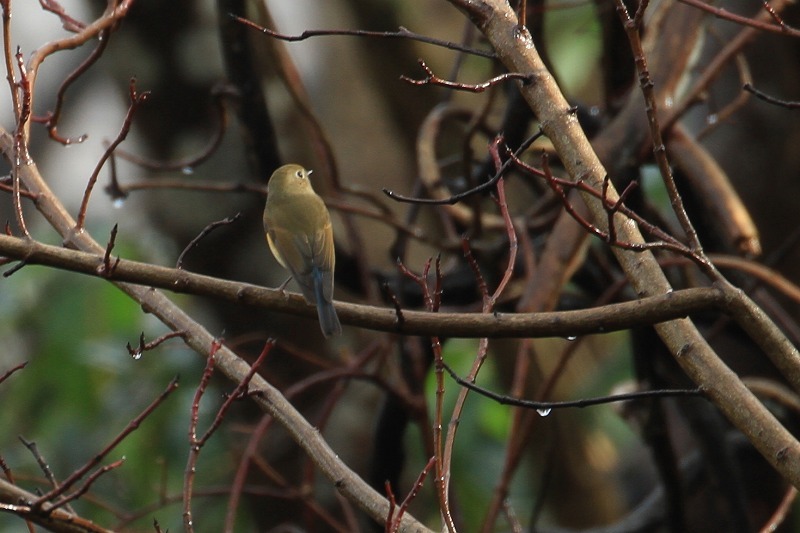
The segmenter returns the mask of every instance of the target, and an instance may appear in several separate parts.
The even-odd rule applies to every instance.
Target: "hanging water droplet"
[[[137,361],[141,359],[142,355],[142,352],[140,351],[136,351],[136,352],[132,354],[132,358]]]
[[[536,412],[542,417],[546,417],[551,413],[552,409],[550,408],[546,408],[542,409],[537,409]]]
[[[712,125],[716,124],[719,120],[719,116],[715,113],[714,113],[707,115],[706,120],[706,121],[708,125]]]
[[[182,168],[181,171],[184,175],[192,175],[194,172],[194,168],[190,166],[186,166]]]
[[[567,336],[564,338],[568,341],[575,341],[578,337],[575,335],[569,335],[571,336]]]

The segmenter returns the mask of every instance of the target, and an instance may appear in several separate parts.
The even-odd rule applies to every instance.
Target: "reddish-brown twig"
[[[70,86],[94,65],[104,52],[109,42],[110,30],[106,29],[101,32],[98,36],[99,43],[87,58],[72,72],[66,77],[59,88],[56,98],[56,104],[54,110],[43,119],[37,121],[44,122],[49,134],[52,139],[65,145],[69,145],[83,142],[88,138],[88,134],[83,134],[76,137],[63,137],[58,132],[58,125],[63,109],[66,91]]]
[[[776,21],[777,13],[772,7],[765,3],[764,6],[768,15],[773,21],[772,23],[736,14],[731,12],[724,8],[716,7],[701,0],[680,0],[681,2],[692,6],[712,14],[719,18],[761,30],[794,37],[800,37],[800,30],[789,26],[783,23],[782,19]]]
[[[501,177],[496,184],[496,203],[504,221],[509,242],[508,246],[509,252],[504,274],[500,282],[491,295],[474,257],[465,239],[463,243],[465,256],[475,275],[483,298],[482,313],[488,314],[493,312],[497,301],[502,294],[512,277],[518,247],[516,233],[508,208],[505,192],[505,180]],[[463,387],[458,394],[448,426],[448,430],[443,455],[443,467],[446,493],[449,493],[449,488],[451,465],[456,436],[465,405],[469,390]],[[488,338],[481,338],[476,351],[476,355],[469,372],[469,380],[475,381],[487,357],[489,344]],[[490,145],[489,150],[496,169],[498,173],[503,166],[500,155],[500,148],[502,144],[502,137],[498,135]],[[442,372],[445,366],[443,360],[438,371]]]
[[[419,58],[418,62],[427,75],[422,79],[416,79],[403,75],[399,76],[401,80],[411,84],[419,86],[426,85],[432,85],[469,92],[477,93],[481,93],[494,86],[510,80],[516,80],[526,84],[532,82],[532,76],[519,73],[507,73],[496,76],[485,82],[475,84],[471,84],[449,81],[435,75],[430,67],[423,60]]]
[[[17,78],[13,60],[14,56],[11,47],[11,29],[10,25],[11,15],[11,0],[0,0],[0,7],[2,7],[3,37],[3,53],[5,61],[6,73],[6,78],[9,84],[10,92],[15,118],[19,119],[20,111],[20,104],[17,83]]]
[[[456,533],[456,526],[450,508],[448,490],[447,492],[449,474],[445,462],[444,442],[442,431],[444,404],[444,382],[442,350],[442,345],[439,336],[432,336],[431,341],[431,347],[434,357],[434,372],[436,384],[433,431],[433,444],[436,472],[434,483],[440,507],[440,511],[448,531],[452,533]],[[432,296],[428,280],[432,260],[428,258],[420,276],[412,272],[398,259],[397,263],[401,273],[413,281],[421,288],[425,305],[430,312],[438,312],[438,297]],[[437,256],[436,277],[434,292],[439,291],[441,286],[441,274],[438,264],[440,260]]]
[[[44,494],[30,505],[33,510],[40,510],[45,503],[59,504],[56,500],[72,487],[110,453],[118,444],[139,427],[144,420],[160,405],[164,402],[169,395],[178,387],[178,379],[174,378],[160,395],[125,427],[109,444],[97,453],[86,463],[65,479],[61,485]],[[65,498],[69,501],[74,499],[71,494]]]
[[[615,0],[616,9],[628,37],[639,79],[640,88],[645,100],[645,106],[653,147],[653,153],[663,181],[667,190],[671,206],[688,240],[688,245],[698,258],[702,258],[703,254],[702,247],[692,222],[689,218],[678,190],[669,164],[658,118],[658,111],[653,82],[650,76],[647,60],[640,38],[640,25],[647,3],[640,3],[633,18],[622,0]],[[706,272],[714,279],[718,276],[713,266],[705,260],[704,264]]]
[[[234,401],[238,401],[246,395],[250,382],[260,366],[275,345],[274,339],[269,339],[265,344],[261,353],[232,393],[228,396],[218,410],[214,419],[203,435],[198,437],[198,427],[200,402],[205,392],[211,377],[214,372],[216,354],[222,346],[221,340],[216,340],[210,350],[205,369],[195,392],[190,418],[189,437],[190,451],[185,470],[183,493],[183,521],[186,532],[194,531],[193,527],[191,506],[194,482],[200,452],[205,444],[218,429]]]
[[[535,176],[543,176],[551,188],[561,200],[566,211],[587,231],[613,246],[639,252],[658,249],[667,250],[689,258],[708,274],[711,279],[715,279],[715,268],[704,254],[690,248],[625,206],[624,199],[635,187],[629,184],[617,200],[611,201],[605,192],[595,190],[581,179],[575,182],[555,177],[550,168],[547,154],[542,155],[542,170],[533,168],[512,155],[518,167]],[[603,208],[606,212],[610,224],[608,230],[603,230],[581,215],[572,204],[566,192],[565,188],[575,188],[588,193],[602,201]],[[618,240],[615,219],[615,214],[620,214],[636,222],[643,231],[660,240],[650,242],[634,243]],[[608,182],[604,181],[606,188]]]
[[[207,142],[206,146],[196,154],[172,161],[157,161],[133,154],[121,149],[116,151],[115,155],[138,166],[155,171],[180,171],[186,174],[191,174],[194,169],[206,161],[216,153],[223,140],[229,124],[228,111],[226,103],[229,98],[233,98],[237,95],[230,86],[225,84],[219,84],[211,89],[212,102],[216,115],[216,127],[211,137]],[[131,190],[126,187],[113,186],[114,181],[106,190],[115,198],[121,197],[113,193],[116,191],[124,191]]]
[[[396,533],[400,528],[402,516],[407,510],[410,504],[419,493],[423,487],[425,479],[434,465],[436,458],[432,456],[420,473],[412,488],[398,507],[396,500],[391,488],[391,484],[387,481],[385,484],[385,488],[390,505],[390,508],[386,518],[385,529],[385,533]]]
[[[90,177],[86,187],[77,218],[76,225],[74,229],[76,233],[83,231],[87,212],[89,199],[100,172],[106,162],[119,144],[123,142],[129,133],[135,113],[144,103],[150,95],[149,91],[137,92],[135,78],[131,78],[129,85],[129,90],[130,104],[121,128],[116,138],[107,148],[99,161]]]
[[[20,363],[3,373],[0,377],[0,383],[4,382],[7,379],[13,374],[22,369],[29,363],[26,361],[21,363]]]
[[[48,11],[58,16],[62,23],[62,27],[67,31],[74,33],[76,33],[82,30],[86,27],[86,24],[68,15],[63,7],[55,0],[39,0],[41,7],[46,11]]]
[[[142,423],[174,390],[178,388],[178,379],[174,378],[163,392],[135,418],[104,448],[96,454],[80,468],[74,472],[59,486],[44,494],[30,506],[34,510],[41,509],[45,503],[57,503],[56,500],[73,486],[101,461],[129,435],[139,427]],[[71,497],[66,497],[71,501]]]
[[[26,237],[30,237],[23,215],[21,200],[20,167],[30,163],[29,151],[26,133],[31,114],[32,96],[32,85],[25,66],[22,53],[18,46],[16,55],[17,67],[19,71],[18,91],[14,87],[14,93],[19,92],[19,112],[15,129],[12,161],[13,197],[13,204],[17,222],[19,228]]]
[[[398,327],[402,327],[405,321],[403,314],[402,306],[399,300],[389,284],[385,282],[381,287],[386,297],[390,300],[394,307]]]
[[[334,368],[314,374],[292,385],[284,391],[284,396],[291,401],[303,392],[308,394],[311,387],[329,381],[338,381],[354,379],[361,379],[374,383],[383,390],[400,398],[404,398],[410,409],[414,408],[404,392],[394,388],[380,376],[356,371],[376,355],[382,353],[381,344],[376,343],[372,350],[365,350],[364,355],[356,359],[346,368]],[[224,531],[228,533],[235,531],[235,518],[239,500],[245,489],[244,483],[251,463],[265,465],[264,461],[258,458],[258,446],[274,420],[271,416],[264,416],[255,428],[250,433],[247,446],[242,455],[229,495]],[[293,489],[291,483],[278,472],[262,466],[261,470],[280,488],[291,491],[287,497],[299,499],[312,512],[321,518],[334,530],[340,531],[353,529],[342,528],[336,518],[332,516],[315,501],[311,492],[304,489]],[[324,408],[323,416],[319,418],[318,426],[324,426],[327,417],[339,395],[334,391],[330,396],[329,405]],[[302,485],[307,486],[313,485],[313,480],[306,475]]]
[[[792,508],[797,498],[798,490],[795,486],[790,486],[786,491],[780,503],[768,521],[759,529],[759,533],[772,533],[780,528],[781,524],[783,524]]]
[[[124,457],[107,465],[102,466],[87,476],[86,480],[74,491],[68,494],[62,499],[56,502],[50,507],[48,507],[47,512],[49,512],[53,509],[68,506],[69,503],[78,499],[87,492],[96,481],[104,474],[121,466],[124,463],[125,459]]]

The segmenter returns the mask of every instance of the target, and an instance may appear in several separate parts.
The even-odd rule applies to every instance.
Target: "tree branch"
[[[538,54],[528,31],[519,25],[515,12],[503,0],[463,1],[450,0],[452,4],[467,12],[493,45],[500,59],[509,71],[532,74],[532,83],[518,86],[574,181],[583,179],[598,190],[602,189],[606,171],[593,149],[564,96]],[[725,365],[689,319],[680,319],[655,325],[655,329],[684,372],[699,386],[737,428],[741,430],[772,466],[796,486],[800,486],[800,444],[739,380],[738,376]],[[651,251],[635,252],[614,247],[613,252],[639,297],[670,293],[672,289]],[[779,368],[800,369],[800,354],[780,332],[774,333],[771,345],[760,344]],[[616,215],[617,238],[632,243],[645,242],[638,228],[633,222]],[[754,313],[758,306],[724,279],[715,286]],[[607,212],[601,202],[584,193],[584,198],[598,226],[607,231]],[[769,329],[772,322],[754,314],[760,328]],[[800,388],[796,370],[787,377],[796,389]],[[612,184],[608,187],[608,198],[613,201],[619,196]]]
[[[565,337],[614,331],[652,324],[698,312],[724,308],[729,300],[724,293],[714,288],[692,288],[626,302],[580,310],[536,313],[434,313],[402,309],[403,321],[398,321],[396,309],[338,302],[334,305],[343,323],[366,329],[412,335],[441,336],[466,338],[537,337]],[[301,295],[234,281],[225,280],[182,270],[121,259],[110,275],[99,272],[104,256],[44,244],[20,238],[0,235],[0,255],[16,259],[25,259],[28,265],[43,265],[103,278],[113,282],[121,282],[220,299],[298,316],[316,317],[316,308],[307,304]]]

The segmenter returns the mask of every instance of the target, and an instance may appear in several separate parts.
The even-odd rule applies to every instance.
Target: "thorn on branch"
[[[224,225],[228,225],[233,223],[241,218],[241,212],[237,212],[234,216],[226,218],[222,220],[213,222],[207,225],[184,249],[179,256],[176,265],[176,269],[183,269],[183,262],[186,255],[189,251],[198,245],[201,240],[217,228]]]
[[[469,239],[465,236],[463,236],[461,241],[463,254],[475,277],[482,296],[483,301],[487,301],[489,298],[488,288],[479,266],[469,244]]]
[[[398,329],[401,329],[405,322],[405,318],[403,314],[403,310],[399,300],[394,292],[391,288],[388,282],[384,282],[381,286],[384,293],[391,301],[394,307],[395,311],[396,324]]]
[[[118,224],[115,224],[110,233],[110,237],[106,247],[102,265],[97,268],[98,275],[108,278],[112,276],[120,261],[120,257],[118,256],[112,265],[111,260],[111,253],[115,245],[115,241],[118,230]]]
[[[533,75],[518,73],[507,73],[496,76],[485,82],[477,84],[471,84],[448,81],[435,75],[430,67],[422,59],[418,59],[419,64],[427,75],[422,79],[416,79],[403,75],[399,76],[401,80],[413,85],[419,86],[426,85],[432,85],[444,87],[452,89],[476,93],[481,93],[492,87],[509,80],[516,80],[521,81],[523,85],[528,85],[534,81]]]

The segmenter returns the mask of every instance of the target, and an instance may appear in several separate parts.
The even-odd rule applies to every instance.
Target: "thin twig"
[[[451,368],[445,364],[444,368],[459,385],[491,399],[501,404],[537,410],[541,416],[547,416],[553,409],[570,408],[575,407],[582,408],[592,406],[624,401],[638,400],[650,398],[675,397],[704,397],[703,389],[666,389],[643,391],[576,400],[551,402],[530,400],[512,397],[494,392],[483,388],[475,384],[472,380],[462,378]]]
[[[39,0],[41,7],[46,11],[48,11],[58,16],[62,23],[62,27],[67,31],[74,33],[76,33],[82,30],[86,27],[86,24],[70,16],[60,4],[55,0]]]
[[[11,16],[11,0],[0,0],[0,7],[2,7],[3,39],[3,53],[5,61],[6,72],[6,76],[10,91],[11,100],[15,118],[19,121],[21,111],[20,100],[17,84],[17,80],[11,45],[11,28],[10,24]]]
[[[231,224],[240,219],[241,217],[241,212],[237,212],[234,216],[210,223],[186,246],[179,256],[175,268],[179,270],[183,268],[183,262],[187,253],[198,245],[200,241],[217,228],[222,226]]]
[[[83,230],[87,212],[89,199],[100,172],[106,162],[119,144],[123,142],[129,133],[132,123],[135,114],[144,103],[150,95],[149,91],[137,92],[135,78],[131,78],[129,85],[129,90],[130,104],[121,128],[116,138],[107,148],[97,164],[87,184],[78,214],[74,232],[79,233]]]
[[[112,275],[120,261],[120,257],[118,255],[113,265],[111,261],[111,253],[115,245],[115,242],[118,230],[118,224],[115,224],[110,233],[109,241],[108,241],[103,259],[103,263],[98,268],[98,274],[101,276],[108,276]]]
[[[44,119],[45,125],[51,138],[62,144],[67,145],[82,143],[88,138],[88,134],[83,134],[77,137],[64,137],[60,135],[57,130],[63,108],[66,92],[68,88],[94,65],[104,52],[109,42],[110,30],[104,29],[98,36],[98,44],[88,57],[72,72],[66,77],[59,88],[56,98],[56,104],[54,110]]]
[[[215,355],[223,343],[218,339],[211,348],[204,372],[196,390],[192,406],[189,433],[190,452],[185,471],[183,497],[183,520],[185,529],[188,533],[194,531],[193,527],[191,506],[194,480],[200,453],[203,447],[220,426],[233,402],[239,400],[246,395],[249,384],[258,369],[276,344],[272,338],[265,343],[261,353],[232,393],[228,396],[219,409],[212,423],[202,436],[198,437],[198,426],[200,402],[214,371],[215,363]]]
[[[452,205],[468,197],[494,188],[497,182],[513,164],[512,160],[508,158],[503,164],[499,170],[487,181],[475,187],[444,199],[435,199],[416,197],[409,197],[401,195],[385,188],[382,190],[388,197],[400,202],[420,204],[437,205]],[[544,134],[540,131],[528,137],[514,152],[514,155],[518,157],[534,142]]]
[[[475,93],[481,93],[492,87],[510,80],[515,80],[520,81],[524,84],[530,83],[534,77],[529,75],[518,73],[507,73],[496,76],[484,82],[476,84],[471,84],[448,81],[435,75],[430,67],[426,64],[424,60],[420,59],[417,61],[426,73],[426,77],[422,79],[416,79],[403,75],[399,76],[401,80],[416,86],[429,85],[433,85],[458,90]]]
[[[389,497],[390,505],[390,511],[387,517],[385,528],[386,533],[395,533],[399,531],[402,517],[407,510],[410,504],[416,497],[422,489],[426,478],[436,461],[435,457],[431,457],[420,473],[415,483],[397,509],[394,495],[391,490],[391,486],[387,480],[386,485],[386,489]]]
[[[216,153],[223,140],[229,124],[228,112],[226,104],[228,98],[236,96],[235,92],[229,85],[219,84],[211,89],[212,102],[216,113],[217,124],[214,132],[204,148],[194,155],[173,161],[162,161],[152,160],[120,149],[115,152],[116,156],[148,170],[159,171],[179,171],[189,175],[195,168],[203,163]],[[114,191],[125,190],[133,190],[128,187],[122,188],[118,187],[114,188],[112,183],[107,190],[115,198]]]
[[[778,24],[774,23],[776,10],[767,5],[769,9],[765,11],[774,22],[768,22],[749,17],[736,14],[731,12],[724,8],[716,7],[701,0],[680,0],[681,2],[712,14],[716,17],[749,27],[773,33],[795,37],[800,37],[800,30],[789,26],[783,23]]]
[[[27,366],[28,362],[26,361],[21,363],[20,363],[3,373],[0,377],[0,383],[4,382],[7,379],[16,372],[21,370]]]
[[[55,503],[56,499],[62,495],[81,479],[101,461],[121,442],[131,433],[137,429],[141,424],[157,407],[163,403],[166,399],[178,386],[178,378],[176,377],[170,382],[165,390],[147,407],[138,415],[105,447],[93,456],[90,460],[64,480],[61,485],[44,494],[31,504],[31,508],[34,510],[42,509],[45,503]]]
[[[442,40],[418,34],[410,31],[406,28],[401,26],[398,31],[338,30],[306,30],[298,35],[287,35],[261,26],[245,18],[230,13],[231,18],[274,38],[290,42],[300,41],[315,37],[326,36],[347,36],[377,38],[398,38],[411,40],[491,59],[496,58],[493,52],[480,50],[449,41]]]
[[[658,108],[655,96],[654,85],[649,73],[647,61],[641,41],[639,24],[647,4],[642,2],[637,9],[636,15],[632,19],[627,8],[622,0],[615,0],[617,12],[623,24],[630,44],[639,78],[640,87],[645,99],[647,117],[653,146],[653,153],[667,191],[672,208],[688,240],[690,249],[699,257],[703,256],[702,247],[695,229],[684,208],[683,201],[677,188],[671,168],[667,158],[666,151],[658,119]],[[718,274],[710,263],[705,263],[707,274],[718,277]]]
[[[13,195],[13,204],[17,222],[20,230],[26,237],[31,237],[26,225],[22,209],[21,198],[20,168],[24,165],[30,165],[30,158],[26,132],[30,122],[32,102],[32,84],[23,60],[22,52],[18,46],[16,55],[17,65],[19,72],[19,80],[17,84],[19,88],[19,112],[15,129],[12,161]]]
[[[800,107],[800,101],[791,101],[779,99],[769,95],[757,89],[751,83],[744,83],[742,89],[754,95],[758,98],[769,103],[792,110],[799,109]]]

